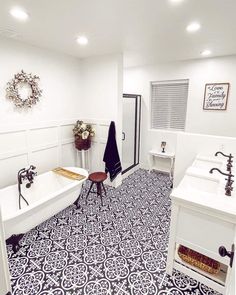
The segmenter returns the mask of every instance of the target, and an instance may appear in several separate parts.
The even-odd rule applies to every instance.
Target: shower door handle
[[[125,132],[122,132],[122,139],[124,142],[125,138]]]

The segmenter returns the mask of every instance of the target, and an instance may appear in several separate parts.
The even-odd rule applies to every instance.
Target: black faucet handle
[[[230,187],[232,187],[232,183],[233,182],[229,181],[227,182],[226,183],[225,188]]]
[[[227,178],[224,179],[227,181],[227,184],[231,184],[231,186],[234,182],[234,180],[230,179],[230,180]]]
[[[37,172],[32,172],[33,177],[34,176],[37,176]]]
[[[230,155],[227,162],[228,164],[232,164],[233,162],[233,158],[234,158],[230,153]]]
[[[208,172],[211,174],[215,171],[217,171],[221,174],[230,178],[233,177],[235,176],[231,174],[231,171],[228,172],[230,173],[226,173],[222,172],[219,168],[213,168]]]
[[[232,177],[234,177],[234,173],[233,175],[231,171],[230,170],[228,176],[231,180]]]
[[[225,187],[225,195],[227,196],[231,196],[231,187]]]
[[[225,189],[228,193],[229,192],[233,191],[233,187],[232,186],[229,186],[225,187]]]
[[[228,155],[227,155],[220,151],[219,151],[215,153],[215,156],[218,156],[218,154],[222,154],[221,155],[230,159],[234,158],[233,157],[231,153]]]

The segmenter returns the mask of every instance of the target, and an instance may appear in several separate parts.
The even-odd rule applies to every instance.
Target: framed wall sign
[[[228,83],[210,83],[205,85],[204,101],[203,105],[203,109],[206,110],[226,110],[227,108],[227,103],[229,90],[230,84]]]

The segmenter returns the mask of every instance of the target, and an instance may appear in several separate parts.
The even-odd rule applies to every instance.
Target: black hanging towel
[[[115,123],[112,121],[111,121],[109,129],[108,138],[104,154],[103,160],[105,163],[105,172],[110,174],[110,180],[113,181],[116,177],[122,170],[120,159],[117,146],[116,139],[116,134]]]

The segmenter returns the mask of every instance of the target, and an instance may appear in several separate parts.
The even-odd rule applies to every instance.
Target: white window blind
[[[151,128],[156,129],[179,130],[184,130],[185,128],[186,113],[188,92],[189,80],[176,80],[172,81],[151,82]]]

